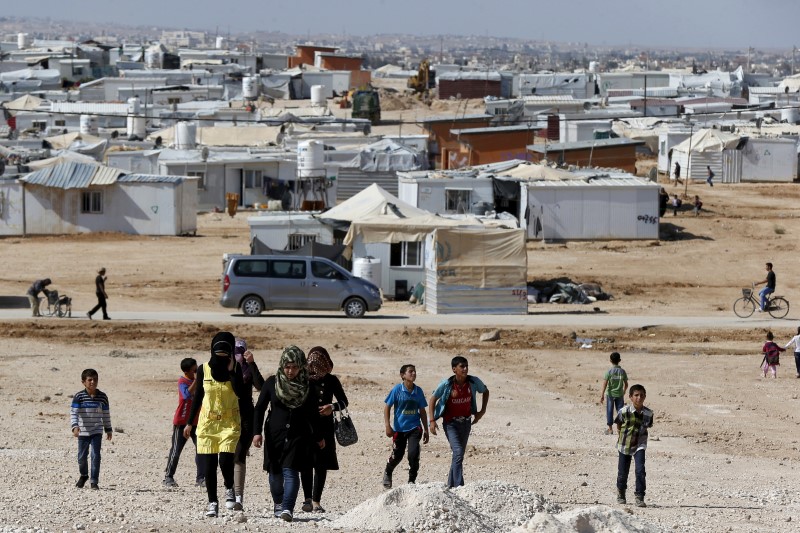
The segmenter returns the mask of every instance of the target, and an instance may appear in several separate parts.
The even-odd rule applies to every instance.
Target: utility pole
[[[792,50],[792,63],[791,74],[794,75],[795,73],[795,52],[797,51],[797,47],[793,45]]]
[[[747,60],[747,72],[750,73],[752,72],[751,67],[751,55],[754,51],[753,47],[748,47]]]

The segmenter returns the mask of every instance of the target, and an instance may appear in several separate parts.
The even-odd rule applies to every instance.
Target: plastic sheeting
[[[301,256],[320,257],[328,259],[335,262],[342,254],[346,247],[338,244],[330,245],[310,241],[298,249],[292,250],[275,250],[271,248],[255,236],[251,244],[251,255],[286,255]]]
[[[361,241],[365,243],[398,243],[404,241],[416,242],[423,240],[436,229],[460,227],[477,227],[482,228],[481,222],[476,218],[457,220],[444,218],[431,214],[427,214],[408,218],[396,218],[392,216],[377,216],[361,219],[352,223],[344,241],[344,245],[351,246],[357,236],[361,236]]]
[[[399,219],[429,215],[430,213],[404,202],[377,185],[373,184],[344,202],[317,216],[322,221],[328,220],[352,222],[361,220],[379,215],[387,215],[395,220]]]
[[[691,152],[722,152],[727,149],[734,148],[740,143],[740,136],[734,134],[711,129],[705,129],[693,134],[690,138],[675,146],[672,151],[688,153],[691,145]]]

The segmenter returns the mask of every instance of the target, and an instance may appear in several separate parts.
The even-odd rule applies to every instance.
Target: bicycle
[[[760,303],[754,293],[755,284],[750,288],[742,288],[742,294],[743,296],[735,301],[733,305],[734,313],[741,318],[746,318],[751,316],[758,307],[760,310]],[[783,318],[789,313],[789,302],[781,296],[767,295],[767,306],[765,310],[774,318]]]

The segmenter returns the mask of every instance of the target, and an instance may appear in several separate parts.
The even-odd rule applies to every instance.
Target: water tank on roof
[[[298,177],[304,178],[317,177],[326,177],[326,172],[324,162],[325,159],[323,142],[318,141],[307,141],[298,143],[297,150],[297,159]]]
[[[598,72],[598,62],[596,61],[590,61],[589,64],[589,71],[590,73],[594,73]]]
[[[31,46],[32,41],[28,33],[18,33],[17,37],[17,41],[18,49],[22,50],[27,48]]]
[[[80,133],[86,135],[97,135],[98,131],[97,117],[90,115],[80,115]]]
[[[243,95],[245,99],[250,100],[254,100],[258,98],[259,93],[260,77],[258,76],[247,76],[243,78]]]
[[[325,94],[325,87],[322,85],[312,85],[311,88],[311,107],[326,107],[327,101]]]
[[[127,100],[128,110],[128,114],[139,114],[141,111],[141,100],[137,97],[132,97]]]
[[[175,135],[175,148],[181,150],[194,149],[196,146],[196,124],[188,122],[180,122],[176,124]]]
[[[353,268],[352,272],[354,276],[370,282],[380,288],[381,286],[381,260],[369,256],[361,258],[356,258],[353,263]]]
[[[136,115],[128,115],[127,120],[127,137],[129,138],[135,137],[141,140],[144,140],[146,136],[146,122],[145,117]]]
[[[216,49],[224,49],[225,47],[225,38],[221,36],[217,36],[216,39]]]

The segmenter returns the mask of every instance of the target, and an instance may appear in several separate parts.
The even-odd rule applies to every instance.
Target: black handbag
[[[334,412],[334,427],[336,440],[340,446],[348,446],[354,444],[358,441],[358,436],[353,421],[346,408],[342,411]]]

